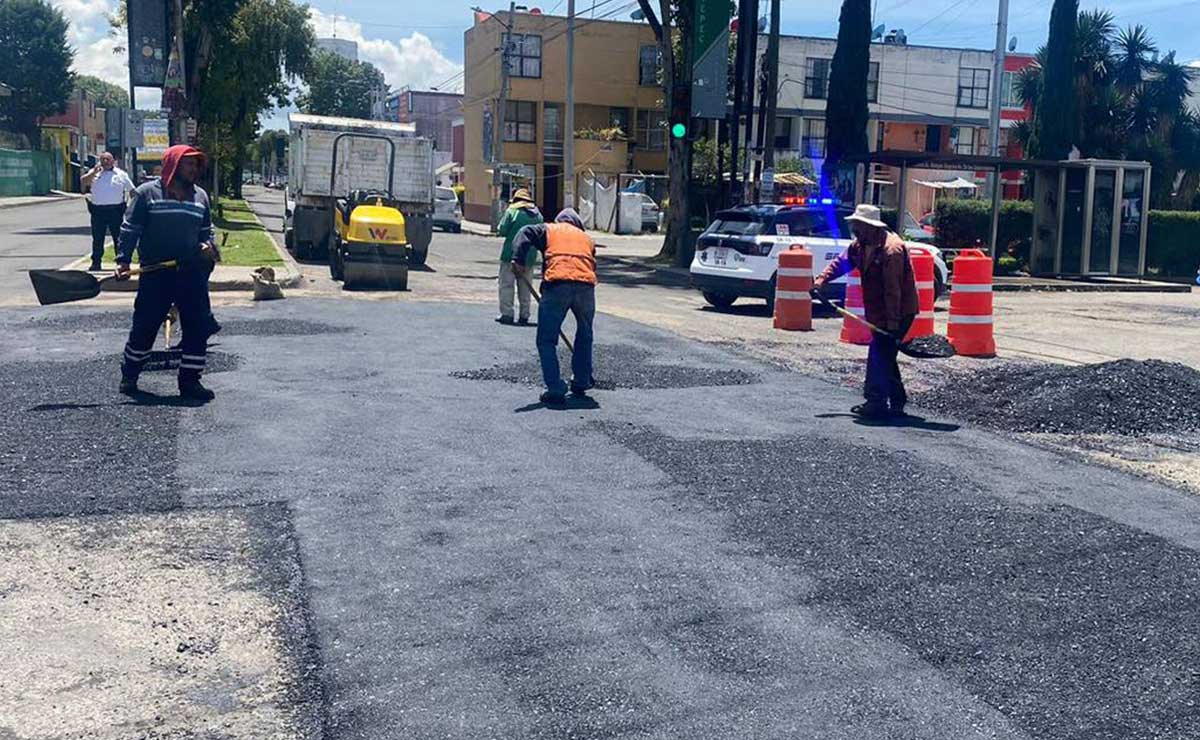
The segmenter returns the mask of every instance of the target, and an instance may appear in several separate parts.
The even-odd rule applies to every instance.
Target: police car
[[[854,211],[831,200],[810,198],[801,203],[743,206],[717,213],[714,222],[699,236],[690,270],[692,286],[701,291],[707,303],[719,308],[728,308],[740,297],[764,298],[773,310],[779,253],[800,243],[814,254],[814,277],[843,252],[853,239],[848,224],[844,219]],[[932,252],[935,260],[935,293],[940,296],[948,280],[948,270],[939,248],[926,244],[910,244]],[[846,277],[828,285],[824,293],[832,299],[843,299]]]

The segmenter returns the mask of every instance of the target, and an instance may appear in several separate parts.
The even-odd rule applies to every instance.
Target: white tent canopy
[[[977,185],[961,177],[957,177],[951,180],[941,181],[934,181],[912,180],[916,184],[933,189],[940,190],[977,189]]]

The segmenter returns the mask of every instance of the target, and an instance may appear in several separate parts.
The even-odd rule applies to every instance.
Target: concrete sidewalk
[[[15,208],[25,206],[32,206],[72,199],[83,199],[85,195],[77,193],[70,193],[59,191],[51,191],[50,195],[14,196],[10,196],[0,197],[0,209],[4,209]]]

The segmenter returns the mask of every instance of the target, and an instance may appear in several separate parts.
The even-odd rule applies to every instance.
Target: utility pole
[[[172,22],[174,33],[173,43],[177,52],[179,63],[179,71],[181,82],[181,94],[186,94],[186,66],[184,56],[183,29],[183,0],[172,0]],[[183,115],[176,118],[173,122],[175,126],[174,139],[176,143],[187,143],[187,116]]]
[[[493,195],[491,228],[495,229],[500,219],[500,210],[502,178],[500,169],[503,162],[504,126],[506,111],[509,80],[508,64],[511,39],[511,31],[515,13],[515,0],[510,0],[510,6],[501,45],[500,65],[501,81],[494,126],[497,140],[493,149],[494,155],[493,164]]]
[[[989,128],[990,139],[989,152],[992,157],[999,157],[1000,126],[1003,95],[1003,80],[1008,30],[1008,16],[1009,4],[1008,0],[999,0],[996,42],[994,57],[993,84]],[[993,210],[992,227],[989,244],[993,256],[997,254],[997,233],[998,213],[1002,199],[1002,171],[995,167],[989,178]]]
[[[779,57],[781,0],[771,0],[771,13],[767,52],[766,109],[766,138],[764,145],[763,166],[765,170],[773,170],[774,166],[776,122],[777,112]]]
[[[80,192],[82,192],[82,176],[84,172],[86,146],[85,145],[85,93],[81,86],[77,91],[78,95],[78,124],[79,128],[78,145],[78,157],[80,177]]]
[[[757,45],[759,4],[758,0],[747,0],[749,20],[747,39],[747,55],[742,73],[746,78],[744,89],[745,99],[743,105],[743,112],[746,118],[743,128],[743,149],[745,154],[740,165],[742,169],[742,181],[744,189],[741,202],[750,202],[751,196],[750,163],[749,153],[751,138],[751,126],[753,122],[756,72],[758,65]]]
[[[566,93],[563,137],[564,141],[563,196],[563,207],[575,208],[574,192],[575,186],[574,116],[574,40],[575,0],[568,0],[568,11],[566,37]],[[552,187],[548,182],[546,187]]]
[[[734,67],[734,88],[733,103],[729,127],[729,137],[731,152],[729,175],[729,194],[739,193],[740,154],[741,118],[743,109],[745,80],[744,76],[745,60],[749,47],[751,21],[749,14],[749,0],[739,0],[737,22],[737,43]],[[723,202],[724,207],[732,204],[728,202]],[[738,195],[732,197],[738,200]],[[724,178],[724,172],[720,177]]]

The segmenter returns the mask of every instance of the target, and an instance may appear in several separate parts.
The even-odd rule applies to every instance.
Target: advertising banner
[[[169,18],[167,0],[127,0],[129,62],[132,85],[146,87],[162,87],[167,73],[170,45],[168,22]]]
[[[169,132],[168,121],[163,118],[146,118],[143,122],[142,133],[142,147],[137,151],[139,161],[161,161],[163,155],[169,146]]]
[[[695,0],[693,22],[694,33],[693,62],[693,79],[691,101],[691,116],[699,118],[720,119],[725,117],[728,97],[728,57],[730,13],[730,0]]]

